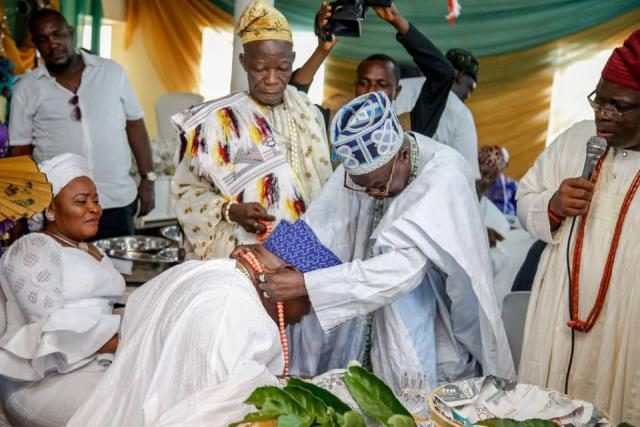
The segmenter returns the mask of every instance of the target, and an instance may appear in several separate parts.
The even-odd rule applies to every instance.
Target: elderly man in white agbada
[[[316,374],[332,368],[345,367],[350,359],[359,359],[390,384],[398,386],[404,373],[425,376],[431,385],[483,373],[514,377],[513,364],[493,290],[486,234],[478,208],[472,175],[463,158],[454,150],[419,134],[403,132],[387,96],[382,92],[373,92],[357,98],[340,110],[332,124],[332,142],[342,163],[306,214],[305,219],[320,238],[345,264],[304,274],[290,271],[268,275],[261,288],[278,300],[308,295],[315,313],[290,329],[293,373]]]

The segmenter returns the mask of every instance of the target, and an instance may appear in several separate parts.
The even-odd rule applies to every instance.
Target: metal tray
[[[172,241],[178,244],[178,245],[182,244],[183,236],[181,229],[178,225],[170,225],[172,226],[167,226],[160,229],[160,233],[163,237]]]
[[[99,240],[93,243],[98,247],[104,251],[110,256],[109,252],[126,253],[138,253],[157,252],[170,246],[171,246],[171,241],[165,238],[161,237],[141,236],[138,235],[134,236],[129,236],[110,238]],[[132,258],[124,258],[128,260]]]

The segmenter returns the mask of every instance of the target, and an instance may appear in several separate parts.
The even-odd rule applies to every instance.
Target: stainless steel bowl
[[[123,274],[123,275],[128,284],[138,284],[145,283],[169,268],[183,261],[184,257],[183,252],[178,248],[173,246],[170,240],[161,237],[139,236],[129,236],[99,240],[94,243],[100,248],[111,258],[115,258],[131,262],[131,274]]]
[[[179,245],[182,244],[183,239],[183,235],[181,230],[178,225],[170,225],[172,226],[167,226],[160,229],[160,233],[163,237],[172,241]]]
[[[170,246],[171,246],[171,241],[162,237],[140,236],[137,235],[133,236],[127,236],[103,239],[94,242],[95,245],[107,253],[110,251],[125,252],[157,252]]]

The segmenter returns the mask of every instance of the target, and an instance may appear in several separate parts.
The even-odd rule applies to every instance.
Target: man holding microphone
[[[521,382],[532,383],[566,392],[576,398],[592,402],[609,413],[615,422],[640,423],[640,341],[636,338],[640,323],[640,290],[638,286],[640,249],[637,236],[640,230],[640,197],[635,193],[640,185],[640,31],[635,31],[609,58],[596,89],[587,98],[595,113],[595,120],[577,123],[560,136],[538,159],[521,181],[517,196],[519,220],[532,235],[548,243],[540,261],[529,306],[519,375]],[[606,140],[606,148],[596,161],[590,180],[581,177],[588,141],[593,135]]]

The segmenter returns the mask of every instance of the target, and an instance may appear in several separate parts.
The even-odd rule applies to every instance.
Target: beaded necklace
[[[284,360],[283,376],[289,376],[289,351],[285,325],[284,310],[284,304],[281,300],[276,303],[277,307],[278,319],[278,324],[280,339],[283,350]],[[257,274],[264,274],[264,268],[252,252],[244,252],[241,256],[251,267]],[[245,268],[243,274],[249,275]]]
[[[410,136],[408,137],[410,144],[410,162],[411,162],[409,178],[406,185],[408,186],[417,176],[417,163],[419,152],[419,148],[414,138]],[[373,220],[372,229],[373,230],[378,226],[386,210],[386,199],[375,199]]]
[[[572,293],[570,304],[571,319],[568,323],[569,327],[579,331],[586,332],[591,330],[601,313],[610,284],[612,273],[622,229],[631,203],[640,184],[640,169],[636,174],[624,198],[616,224],[609,251],[606,261],[597,296],[593,306],[586,320],[581,320],[579,314],[579,291],[580,287],[579,282],[582,250],[584,239],[586,222],[588,217],[589,211],[585,214],[580,224],[574,248],[572,267],[573,271],[572,279],[570,285]],[[598,179],[607,152],[600,159],[593,174],[592,181],[595,185]]]
[[[303,193],[305,199],[308,199],[309,191],[307,187],[306,180],[304,180],[304,168],[302,167],[301,154],[299,135],[294,119],[284,98],[282,103],[286,117],[289,134],[290,145],[287,159],[296,179],[298,186]],[[272,106],[264,106],[269,110],[274,127],[276,129],[276,115]],[[251,97],[258,105],[262,105],[255,98]]]
[[[50,231],[46,231],[44,232],[60,242],[68,246],[76,248],[88,253],[89,253],[89,247],[87,243],[83,242],[75,243],[67,239],[61,235],[57,233]]]
[[[284,363],[283,376],[289,376],[289,352],[284,313],[284,302],[280,301],[276,302],[278,317],[278,325],[281,344],[283,349]],[[264,268],[253,253],[249,252],[245,252],[241,256],[251,267],[257,274],[264,274]],[[264,221],[260,221],[266,228],[265,232],[256,236],[258,241],[262,243],[266,240],[271,233],[273,229],[271,222]],[[253,283],[251,276],[242,263],[237,262],[236,265],[243,275],[249,279],[249,281]]]
[[[367,315],[365,328],[364,332],[365,336],[365,340],[363,348],[362,364],[365,369],[372,371],[371,356],[371,339],[373,320],[373,314],[371,313]],[[418,162],[419,148],[414,138],[408,135],[408,137],[410,144],[410,160],[411,162],[409,178],[406,185],[408,186],[417,176]],[[375,230],[379,224],[386,210],[386,199],[376,199],[374,206],[373,224],[371,229]]]

